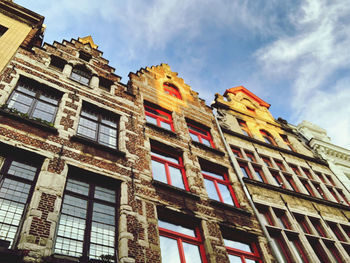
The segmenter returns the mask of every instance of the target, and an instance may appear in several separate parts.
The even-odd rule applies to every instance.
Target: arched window
[[[263,137],[265,142],[276,146],[277,145],[273,137],[270,133],[265,130],[260,130],[260,132]]]
[[[165,83],[163,84],[164,88],[164,92],[179,99],[183,99],[181,97],[181,95],[177,87],[172,84],[168,83]]]
[[[76,81],[80,82],[81,84],[88,85],[91,77],[91,72],[83,65],[76,65],[73,69],[71,74],[71,78]]]

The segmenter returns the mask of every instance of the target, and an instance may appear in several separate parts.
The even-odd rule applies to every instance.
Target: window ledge
[[[218,155],[223,156],[225,155],[225,153],[217,149],[210,147],[199,142],[195,141],[192,140],[192,144],[194,144],[194,145],[199,147],[205,150],[211,151],[212,152]]]
[[[74,81],[74,82],[79,84],[85,87],[91,88],[90,87],[90,80],[88,84],[83,83],[70,77],[68,78],[73,81]],[[90,79],[91,81],[91,78]]]
[[[66,255],[56,254],[52,254],[51,256],[45,257],[45,262],[50,263],[69,263],[82,262],[79,259],[79,258]]]
[[[36,127],[52,133],[58,133],[56,128],[52,126],[50,126],[37,120],[23,117],[15,113],[13,113],[8,110],[0,109],[0,114],[15,120],[18,120],[25,123]]]
[[[154,129],[158,130],[158,131],[166,133],[172,136],[177,137],[177,134],[176,133],[172,131],[158,126],[152,123],[146,122],[146,126],[147,126]]]
[[[117,149],[114,149],[104,145],[98,143],[94,141],[84,137],[77,135],[75,135],[70,138],[74,141],[76,141],[82,143],[95,148],[98,148],[105,151],[109,152],[113,154],[116,154],[122,157],[125,157],[126,153],[121,151]]]
[[[218,201],[213,199],[210,199],[208,200],[211,205],[225,209],[230,210],[234,210],[241,213],[248,215],[250,215],[252,214],[248,211],[241,208],[239,208],[235,206]]]
[[[180,188],[173,186],[170,185],[157,180],[154,180],[153,178],[152,183],[153,185],[157,187],[163,188],[169,190],[170,190],[177,193],[181,195],[184,195],[193,199],[199,200],[200,198],[199,196],[195,194]]]

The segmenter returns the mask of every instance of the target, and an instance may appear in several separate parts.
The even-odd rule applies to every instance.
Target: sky
[[[14,2],[45,16],[46,33],[43,40],[48,43],[91,35],[112,66],[116,68],[116,74],[122,76],[122,82],[128,82],[128,72],[134,72],[144,67],[166,63],[210,105],[216,92],[222,94],[229,88],[242,85],[273,106],[269,109],[275,118],[281,117],[291,123],[297,125],[303,120],[308,120],[327,130],[332,142],[350,149],[350,6],[347,0],[210,0],[123,0],[63,0],[59,1],[41,0],[15,0]]]

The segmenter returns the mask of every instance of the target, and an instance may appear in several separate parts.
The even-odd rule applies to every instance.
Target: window
[[[117,136],[118,122],[118,118],[111,113],[104,112],[92,106],[85,104],[82,109],[79,122],[77,134],[79,136],[81,136],[91,140],[105,146],[115,149],[117,148]]]
[[[316,231],[318,235],[322,237],[326,237],[325,231],[319,219],[313,218],[310,219],[310,220]]]
[[[347,242],[346,241],[346,240],[344,236],[336,223],[328,222],[329,227],[331,228],[334,234],[339,241]]]
[[[286,229],[291,229],[291,226],[286,214],[284,211],[276,210],[275,212],[277,221],[278,221],[280,227]]]
[[[309,240],[310,244],[313,249],[315,253],[315,255],[319,260],[322,263],[328,263],[330,262],[319,240]]]
[[[301,244],[300,240],[296,237],[288,235],[288,238],[290,247],[294,253],[295,258],[296,256],[297,262],[303,263],[307,263],[309,262],[306,256],[306,254],[302,245]]]
[[[21,79],[17,85],[16,89],[12,93],[7,103],[9,108],[14,109],[21,113],[26,115],[30,118],[35,119],[39,119],[53,124],[55,118],[59,102],[59,97],[58,93],[53,90],[49,90],[49,88],[29,79]]]
[[[165,93],[170,95],[179,99],[183,99],[181,97],[181,95],[177,87],[169,83],[164,83],[163,86],[164,87],[164,91]]]
[[[261,158],[265,164],[269,167],[272,167],[272,163],[270,159],[268,158],[270,157],[266,157],[262,156]]]
[[[309,169],[305,168],[302,168],[302,169],[304,173],[309,179],[313,179],[313,178]]]
[[[172,223],[161,220],[158,220],[159,229],[161,254],[162,262],[174,262],[183,263],[187,262],[206,263],[205,253],[201,235],[198,227],[194,227],[189,225]]]
[[[7,27],[0,25],[0,37],[3,36],[8,29]]]
[[[280,258],[286,263],[291,263],[293,262],[286,244],[281,235],[282,234],[273,233],[273,234],[271,237],[272,241],[275,245],[277,249],[277,252]]]
[[[279,187],[285,188],[282,178],[278,172],[272,171],[271,174],[274,179],[276,183]]]
[[[224,238],[224,242],[226,249],[228,253],[229,261],[231,263],[258,263],[262,262],[260,258],[256,244],[254,243],[238,241],[233,239]]]
[[[256,167],[254,167],[255,174],[258,180],[258,181],[262,182],[266,182],[266,179],[264,174],[260,168]]]
[[[320,194],[321,198],[326,199],[324,200],[328,200],[328,199],[324,193],[324,192],[319,184],[314,183],[314,185],[319,194]]]
[[[302,176],[298,168],[299,167],[297,167],[294,165],[290,165],[291,168],[296,175],[301,177]]]
[[[249,169],[248,165],[244,163],[239,163],[241,170],[243,174],[243,177],[252,179],[252,176]]]
[[[50,64],[49,66],[59,71],[63,71],[64,67],[67,62],[63,59],[53,55],[51,55],[51,59]]]
[[[329,187],[328,188],[329,191],[337,202],[340,203],[340,200],[333,188]]]
[[[211,169],[204,169],[208,167],[212,167],[214,166],[210,164],[206,164],[202,170],[202,175],[203,175],[206,188],[209,198],[213,199],[217,201],[221,202],[235,206],[239,206],[228,178],[227,174],[228,173],[215,171]]]
[[[177,155],[173,153],[169,153],[156,148],[152,147],[151,151],[152,173],[155,180],[183,189],[189,190],[185,174],[182,158]]]
[[[303,231],[303,232],[307,234],[311,234],[311,231],[309,226],[304,216],[299,215],[295,215],[295,217],[300,227]]]
[[[252,162],[256,162],[256,160],[253,153],[251,152],[247,152],[246,150],[246,155],[248,160]]]
[[[288,135],[280,134],[281,137],[291,151],[295,152],[295,150],[289,140],[287,136]]]
[[[91,77],[91,72],[83,65],[78,65],[74,67],[71,74],[71,79],[72,79],[82,84],[87,85],[88,85]]]
[[[213,140],[209,131],[205,128],[201,128],[192,124],[188,123],[189,132],[191,137],[193,141],[199,142],[209,147],[215,148],[215,146],[213,142]]]
[[[326,176],[328,180],[331,185],[336,186],[331,176],[330,175],[326,175]]]
[[[282,171],[286,171],[286,169],[282,162],[283,161],[275,160],[275,162],[278,168]]]
[[[338,250],[334,244],[335,243],[326,243],[326,246],[329,251],[328,255],[332,258],[334,262],[340,263],[344,262],[341,257]]]
[[[342,197],[343,201],[342,203],[345,204],[350,205],[350,204],[344,193],[343,194],[342,190],[338,189],[338,192],[341,197]]]
[[[277,146],[275,145],[277,145],[274,139],[270,133],[264,130],[260,130],[260,132],[265,142],[269,144]]]
[[[241,129],[244,135],[251,137],[252,137],[249,129],[245,121],[241,120],[238,119],[238,122]]]
[[[116,258],[115,252],[117,247],[117,222],[116,217],[118,214],[117,209],[118,205],[114,182],[109,182],[109,186],[96,183],[97,178],[90,178],[88,182],[77,178],[68,177],[64,194],[62,208],[60,217],[55,245],[55,253],[78,257],[94,259],[101,259],[101,255],[107,255],[112,256],[114,262]],[[74,172],[74,174],[80,174],[85,172]],[[84,174],[85,180],[87,176]]]
[[[232,153],[236,156],[234,157],[242,158],[242,154],[240,150],[241,149],[231,147]]]
[[[172,118],[171,113],[164,110],[159,109],[146,105],[145,104],[145,109],[146,121],[153,124],[166,129],[169,130],[174,131],[173,122]]]
[[[285,175],[285,178],[288,183],[290,187],[293,191],[297,192],[299,191],[297,187],[293,178],[291,177],[293,176]]]
[[[7,159],[5,162],[1,171],[0,190],[0,239],[9,241],[12,248],[16,242],[17,237],[17,233],[20,227],[20,222],[22,217],[25,212],[26,205],[29,201],[31,194],[33,190],[38,171],[38,168],[32,165],[19,160],[15,160]]]
[[[113,81],[107,79],[102,77],[99,77],[99,88],[108,92],[112,91],[111,90],[111,87],[113,83]]]
[[[314,194],[313,190],[308,181],[304,180],[301,180],[302,183],[304,187],[308,193],[310,195],[314,197],[315,197],[315,192]]]
[[[326,182],[322,174],[318,172],[315,172],[315,173],[321,181],[325,184],[326,184]]]
[[[80,51],[79,54],[79,58],[85,61],[89,62],[92,57],[91,55],[83,51]]]

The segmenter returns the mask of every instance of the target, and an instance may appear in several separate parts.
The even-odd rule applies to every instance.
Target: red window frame
[[[248,159],[248,160],[252,162],[256,162],[256,160],[254,154],[251,152],[245,151],[247,152],[245,152]]]
[[[223,239],[225,240],[234,241],[246,244],[249,244],[250,248],[251,248],[252,252],[244,251],[233,247],[225,246],[226,249],[228,254],[231,255],[237,256],[241,258],[242,263],[246,263],[246,259],[253,260],[256,262],[261,263],[262,263],[261,257],[259,253],[258,248],[255,242],[248,243],[234,240],[233,239],[225,238]]]
[[[276,146],[277,146],[277,142],[276,144],[275,140],[272,135],[268,132],[264,130],[260,130],[260,132],[266,143]]]
[[[181,173],[185,191],[186,190],[189,191],[189,188],[187,180],[183,163],[182,157],[177,155],[171,154],[165,151],[155,147],[151,147],[151,159],[155,161],[164,165],[168,185],[172,185],[171,174],[169,168],[169,166],[179,169]],[[165,159],[163,159],[157,156],[153,155],[153,153],[166,157],[168,156],[172,158],[178,159],[178,163],[175,163]],[[153,177],[154,179],[154,174]]]
[[[311,218],[313,219],[310,219],[311,222],[317,232],[319,236],[324,237],[326,237],[326,234],[324,229],[319,219]]]
[[[298,237],[294,237],[288,236],[289,241],[293,243],[294,243],[295,247],[296,247],[297,251],[302,259],[304,263],[309,263],[309,261],[307,257],[303,247]]]
[[[308,181],[304,180],[301,180],[302,183],[305,189],[306,189],[310,196],[316,197],[316,196]]]
[[[273,167],[272,164],[271,160],[267,157],[262,156],[261,158],[266,165],[266,166],[271,167]]]
[[[243,133],[247,136],[252,137],[251,133],[245,121],[238,119],[238,123]]]
[[[277,160],[276,159],[274,160],[278,168],[282,171],[286,171],[286,169],[282,162],[283,161]]]
[[[274,179],[279,187],[283,188],[284,189],[286,188],[283,182],[283,180],[279,173],[274,171],[271,171],[271,174]]]
[[[279,220],[282,225],[282,228],[288,229],[292,229],[291,226],[291,225],[284,211],[275,211],[276,216]]]
[[[181,94],[180,93],[178,89],[175,85],[168,83],[164,83],[163,85],[164,91],[165,93],[177,98],[181,100],[182,100]]]
[[[210,145],[209,147],[215,148],[215,146],[212,137],[210,133],[210,131],[206,130],[195,125],[191,123],[188,123],[188,127],[190,134],[191,134],[198,138],[198,140],[201,144],[206,145],[203,141],[202,139],[209,141]],[[193,139],[192,135],[191,138]]]
[[[300,227],[302,228],[303,232],[307,234],[311,234],[311,231],[309,226],[304,216],[295,216],[297,221],[298,222]]]
[[[331,187],[327,187],[329,191],[339,204],[340,202],[341,204],[340,200],[336,194],[333,188]]]
[[[271,213],[270,212],[268,208],[266,207],[262,207],[258,208],[259,213],[266,219],[267,223],[271,226],[275,226],[275,224],[273,220],[272,219]]]
[[[242,154],[240,150],[240,149],[232,147],[231,148],[232,152],[236,157],[241,158],[242,158]]]
[[[350,207],[350,204],[348,200],[342,191],[343,190],[338,190],[338,192],[342,198],[344,202],[348,204]]]
[[[158,226],[159,231],[159,235],[162,236],[172,239],[175,239],[177,242],[179,253],[181,263],[186,263],[184,250],[182,244],[183,242],[198,246],[202,262],[203,263],[207,263],[207,260],[205,256],[205,251],[203,243],[203,240],[200,232],[199,227],[194,227],[190,229],[193,229],[195,233],[195,237],[194,237],[165,228]],[[160,220],[169,224],[176,225],[172,223],[164,220]],[[185,227],[189,229],[188,225]]]
[[[302,168],[302,169],[304,173],[309,179],[313,179],[313,178],[309,169],[305,168]]]
[[[243,174],[243,177],[253,179],[252,175],[247,164],[241,163],[239,163],[241,169]]]
[[[333,180],[330,175],[326,175],[326,176],[328,180],[331,185],[336,186]]]
[[[287,136],[288,135],[282,134],[280,134],[281,137],[291,151],[296,152],[295,149],[291,144]]]
[[[290,187],[294,190],[292,191],[299,192],[299,190],[295,183],[294,178],[293,180],[292,176],[288,175],[285,175],[286,181],[289,183]]]
[[[293,263],[293,261],[290,256],[290,253],[284,240],[280,233],[274,233],[271,237],[276,242],[276,246],[278,244],[281,249],[281,250],[278,251],[281,252],[283,254],[287,261],[287,263]]]
[[[152,118],[156,120],[157,126],[164,128],[161,124],[162,124],[162,122],[167,124],[170,126],[170,130],[173,131],[174,131],[173,121],[172,118],[171,113],[165,111],[157,108],[146,105],[144,106],[145,110],[145,115]],[[158,113],[157,114],[153,113],[154,112]],[[167,118],[163,117],[166,116]],[[151,112],[152,110],[153,112]],[[167,129],[166,127],[165,129]]]
[[[320,185],[321,184],[315,184],[314,182],[314,185],[316,189],[323,199],[328,200],[328,199],[325,194]]]
[[[317,172],[315,172],[315,173],[321,181],[325,184],[326,184],[326,182],[324,178],[321,173]]]
[[[320,243],[319,240],[309,240],[309,242],[315,253],[315,254],[320,261],[322,263],[328,263],[329,261],[328,257],[325,252]]]
[[[344,262],[341,257],[338,250],[333,243],[326,243],[326,246],[330,253],[337,262],[338,263],[342,263]]]
[[[239,207],[239,204],[232,187],[230,181],[229,181],[227,173],[224,172],[220,173],[222,172],[219,173],[211,171],[207,171],[210,173],[216,174],[223,177],[224,178],[223,180],[216,177],[210,175],[204,170],[202,170],[202,174],[204,178],[213,182],[215,186],[215,189],[218,195],[221,202],[224,203],[226,203],[225,202],[222,196],[219,186],[219,184],[223,185],[227,187],[231,195],[231,196],[234,206]]]
[[[255,173],[258,178],[258,181],[266,183],[267,181],[263,172],[261,168],[255,167],[254,168]]]
[[[328,222],[328,224],[331,229],[339,241],[347,242],[346,241],[346,239],[345,238],[338,227],[336,223],[330,222]]]
[[[290,166],[293,171],[297,176],[302,177],[302,175],[299,170],[297,166],[293,165],[290,165]]]

